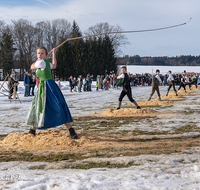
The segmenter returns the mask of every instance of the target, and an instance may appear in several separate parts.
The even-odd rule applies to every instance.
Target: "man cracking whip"
[[[167,97],[169,92],[170,90],[172,86],[177,97],[178,95],[175,87],[175,83],[174,78],[171,71],[168,71],[168,75],[169,75],[167,79],[168,85],[169,85],[168,90],[166,95]]]
[[[159,97],[159,101],[161,101],[160,93],[159,88],[159,84],[162,84],[163,83],[159,75],[160,74],[160,70],[157,69],[156,72],[156,76],[153,77],[152,92],[150,95],[149,99],[147,100],[150,101],[155,91],[157,91],[158,97]]]
[[[130,79],[127,73],[127,69],[126,66],[122,66],[121,69],[121,73],[123,73],[116,78],[121,79],[123,79],[123,90],[121,92],[119,99],[119,104],[117,108],[118,109],[120,109],[121,108],[122,100],[123,99],[125,95],[127,95],[129,99],[137,108],[137,109],[141,109],[140,106],[139,107],[137,103],[132,97],[132,93],[130,83]]]

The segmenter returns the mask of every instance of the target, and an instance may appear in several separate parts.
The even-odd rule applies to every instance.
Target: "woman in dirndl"
[[[47,56],[47,49],[44,47],[38,47],[37,50],[37,61],[30,66],[33,71],[37,69],[36,74],[39,78],[40,82],[37,92],[34,98],[26,119],[26,124],[34,126],[28,131],[35,136],[36,134],[36,129],[46,129],[58,126],[64,124],[69,130],[71,138],[74,139],[78,138],[77,134],[71,124],[73,120],[63,95],[61,91],[57,85],[52,78],[51,69],[56,69],[57,64],[56,57],[56,49],[52,49],[52,63],[48,60],[46,60]]]

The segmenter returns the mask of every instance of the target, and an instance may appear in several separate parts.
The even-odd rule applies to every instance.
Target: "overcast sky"
[[[50,20],[58,18],[64,18],[70,21],[76,20],[82,32],[84,32],[87,28],[100,22],[107,22],[112,25],[117,25],[121,26],[123,30],[134,30],[155,28],[168,26],[186,22],[191,17],[193,18],[188,24],[183,26],[166,30],[151,32],[125,34],[131,44],[121,48],[123,55],[157,56],[162,56],[199,55],[200,45],[200,23],[199,25],[200,17],[200,0],[0,0],[0,19],[10,24],[11,20],[21,19],[20,18],[28,19],[34,23],[43,20]]]

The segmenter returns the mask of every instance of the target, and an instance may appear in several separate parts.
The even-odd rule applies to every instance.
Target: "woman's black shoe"
[[[29,133],[34,135],[35,136],[36,135],[36,131],[32,129],[30,129]]]
[[[69,130],[71,138],[73,139],[77,139],[78,137],[74,129],[75,128],[70,128]]]

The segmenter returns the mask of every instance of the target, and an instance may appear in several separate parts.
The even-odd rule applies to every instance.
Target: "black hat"
[[[161,71],[158,69],[157,68],[156,73]]]

